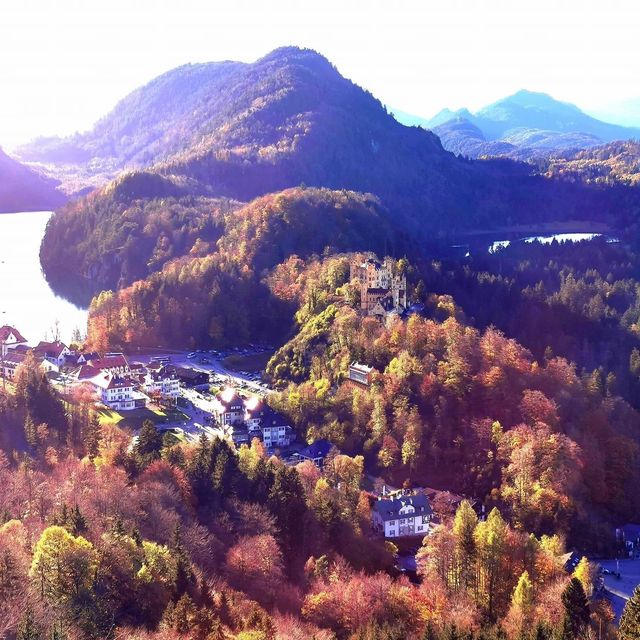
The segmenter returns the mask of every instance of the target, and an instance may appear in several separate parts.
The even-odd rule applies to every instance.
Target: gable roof
[[[128,363],[124,355],[117,355],[113,356],[106,356],[100,359],[93,359],[89,361],[89,364],[101,370],[105,370],[115,368],[128,368]]]
[[[89,380],[95,377],[100,373],[99,369],[90,365],[85,364],[80,366],[78,370],[74,372],[74,376],[79,380]]]
[[[101,373],[92,379],[93,384],[103,389],[125,388],[134,386],[132,380],[125,377],[115,376],[108,373]]]
[[[393,520],[404,517],[404,514],[400,514],[400,509],[409,506],[413,506],[415,510],[411,517],[417,515],[431,515],[433,512],[429,501],[426,495],[422,494],[417,494],[413,495],[405,495],[390,499],[380,499],[374,504],[374,508],[384,521]]]
[[[3,325],[5,326],[0,327],[0,342],[6,343],[11,336],[13,336],[15,340],[15,343],[26,343],[27,341],[15,328],[8,325]]]
[[[304,458],[313,460],[319,458],[323,459],[327,456],[333,445],[327,439],[320,439],[303,449],[298,454],[299,456]]]
[[[283,415],[275,411],[270,407],[266,404],[264,411],[261,424],[262,428],[279,427],[290,427],[289,422]]]
[[[64,350],[69,348],[65,344],[59,341],[53,342],[49,342],[41,341],[35,348],[34,350],[37,355],[41,355],[45,357],[58,358],[60,357]]]
[[[22,363],[26,358],[26,353],[12,349],[9,349],[7,353],[2,359],[5,365],[17,365]]]
[[[227,411],[231,406],[235,409],[244,408],[244,402],[242,397],[238,394],[234,388],[229,387],[216,395],[215,398],[218,403]]]

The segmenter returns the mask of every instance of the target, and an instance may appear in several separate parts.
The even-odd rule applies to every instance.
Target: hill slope
[[[218,120],[224,120],[227,95],[222,89],[230,76],[242,74],[245,64],[227,62],[214,62],[203,64],[190,64],[171,70],[131,93],[118,103],[114,109],[97,123],[90,131],[65,138],[39,138],[18,149],[19,156],[27,161],[61,164],[90,165],[96,171],[146,166],[164,158],[171,153],[191,144],[205,132],[215,127]]]
[[[522,159],[543,155],[575,151],[599,145],[603,143],[640,137],[640,129],[606,123],[587,115],[574,105],[558,101],[547,95],[523,90],[485,107],[474,114],[465,109],[454,112],[445,109],[429,120],[428,125],[441,139],[446,149],[473,157],[485,155],[500,155]]]
[[[636,141],[612,142],[611,143],[581,151],[575,154],[568,154],[563,157],[553,158],[549,164],[547,175],[570,180],[579,180],[587,183],[606,184],[612,184],[623,183],[636,186],[640,185],[640,142]]]
[[[46,178],[8,156],[0,148],[0,213],[9,212],[47,210],[60,206],[65,200],[64,196],[56,190],[56,182]]]
[[[41,254],[46,273],[54,284],[79,282],[77,288],[91,292],[124,287],[162,267],[164,261],[191,252],[198,237],[198,222],[215,199],[247,200],[302,185],[375,194],[383,206],[382,216],[392,232],[395,244],[415,256],[428,242],[460,232],[515,224],[565,220],[601,220],[611,224],[621,220],[631,203],[640,203],[640,193],[627,187],[610,188],[550,180],[532,174],[532,166],[504,160],[469,161],[445,151],[434,134],[419,127],[404,127],[371,95],[343,77],[324,57],[310,50],[287,48],[277,50],[251,65],[225,63],[225,81],[221,81],[218,67],[208,91],[200,86],[199,95],[210,111],[208,116],[176,115],[181,131],[195,131],[203,123],[195,142],[145,170],[127,173],[100,190],[60,210],[49,223]],[[171,75],[170,87],[191,86],[192,67],[183,67]],[[135,96],[134,104],[157,104],[156,81]],[[155,228],[164,208],[163,235],[158,246],[145,230]],[[214,230],[202,239],[205,244],[215,239]],[[196,217],[195,225],[187,221],[190,214]],[[182,83],[177,80],[184,73],[189,78]]]

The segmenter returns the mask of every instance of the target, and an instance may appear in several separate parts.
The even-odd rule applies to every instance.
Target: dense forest
[[[110,185],[103,195],[91,194],[81,204],[77,201],[71,202],[65,209],[67,216],[66,223],[62,225],[60,216],[53,216],[48,226],[46,238],[41,249],[41,262],[52,284],[69,297],[85,304],[91,296],[105,289],[112,289],[130,284],[162,269],[165,264],[175,257],[205,255],[213,251],[224,227],[224,216],[239,205],[234,201],[186,195],[185,190],[158,176],[134,173],[125,175]]]
[[[563,536],[527,532],[525,520],[538,529],[541,503],[556,505],[571,498],[552,493],[573,482],[556,476],[534,494],[535,504],[519,502],[517,473],[524,474],[523,461],[497,458],[496,465],[507,463],[500,501],[482,522],[466,500],[421,547],[418,553],[419,583],[411,583],[393,569],[394,546],[370,536],[371,496],[362,490],[364,457],[332,452],[321,471],[309,461],[291,467],[266,453],[259,440],[235,450],[219,439],[182,443],[145,422],[136,439],[111,423],[102,425],[81,393],[60,399],[31,357],[19,368],[13,389],[0,395],[0,604],[0,635],[10,640],[63,639],[205,640],[388,639],[470,640],[586,638],[593,627],[605,638],[615,638],[611,609],[594,595],[594,567],[584,558],[571,575],[565,572]],[[553,420],[553,400],[532,389],[519,410],[529,423],[504,431],[495,423],[491,428],[496,447],[508,457],[517,438],[530,441],[527,451],[542,465],[555,455],[566,460],[581,455],[579,446],[561,433]],[[494,351],[516,351],[511,360],[524,357],[515,345],[492,335]],[[621,628],[635,628],[638,604],[633,600]]]
[[[200,255],[196,252],[167,263],[162,270],[117,292],[102,292],[91,304],[88,333],[90,345],[100,349],[119,346],[168,344],[184,346],[237,344],[260,340],[284,339],[289,331],[295,307],[288,301],[273,295],[264,281],[265,273],[294,252],[303,256],[315,253],[342,251],[354,248],[384,252],[394,239],[377,198],[352,192],[311,189],[294,189],[261,198],[244,207],[230,211],[224,218],[224,234],[217,242],[216,251]]]
[[[274,355],[266,371],[283,390],[275,401],[311,439],[324,436],[351,454],[364,455],[367,464],[400,485],[404,482],[450,487],[498,506],[522,527],[540,534],[563,532],[577,546],[612,550],[612,523],[637,519],[640,506],[636,495],[640,417],[633,407],[618,396],[609,376],[608,387],[599,370],[581,376],[572,363],[549,352],[536,360],[529,351],[491,326],[482,332],[470,326],[464,312],[449,295],[428,295],[426,318],[415,314],[407,320],[398,319],[385,326],[372,317],[362,319],[354,307],[358,295],[348,281],[350,256],[314,261],[309,267],[294,259],[273,272],[272,285],[276,291],[299,298],[298,333]],[[348,366],[353,361],[364,362],[377,371],[370,387],[364,390],[345,382]]]
[[[549,160],[546,170],[546,175],[567,180],[580,181],[601,184],[610,184],[623,183],[637,186],[640,181],[640,142],[633,140],[625,140],[611,143],[570,154],[563,154]]]

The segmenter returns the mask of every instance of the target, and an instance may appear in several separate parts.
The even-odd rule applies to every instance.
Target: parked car
[[[187,356],[188,359],[191,359],[196,357],[196,353],[194,352],[190,352],[192,353],[188,353]]]

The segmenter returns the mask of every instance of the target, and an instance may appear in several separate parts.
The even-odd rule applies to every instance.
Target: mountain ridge
[[[559,153],[574,152],[611,142],[640,137],[640,128],[628,127],[602,121],[587,114],[573,104],[556,100],[548,94],[524,89],[484,107],[473,113],[466,109],[454,111],[445,108],[427,121],[426,125],[440,137],[444,147],[448,150],[473,157],[500,155],[522,160]],[[463,119],[481,132],[485,143],[479,144],[477,133],[471,136],[469,131],[453,124]],[[505,143],[512,146],[495,146],[494,142]]]
[[[54,180],[48,178],[19,162],[7,154],[0,147],[0,213],[46,210],[55,208],[63,204],[66,200],[65,196],[57,190],[58,183]]]

